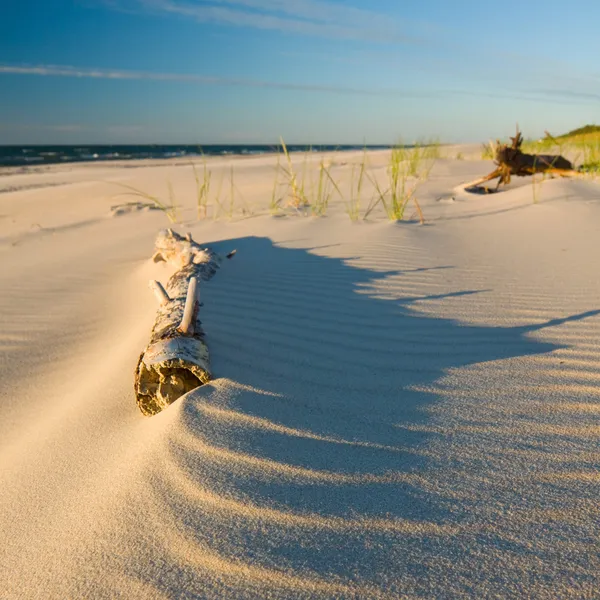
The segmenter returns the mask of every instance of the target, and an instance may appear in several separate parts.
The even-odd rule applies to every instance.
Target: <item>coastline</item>
[[[174,159],[189,160],[203,159],[210,157],[253,157],[272,154],[282,150],[279,144],[269,145],[252,144],[244,145],[211,145],[129,145],[47,146],[41,145],[19,146],[0,145],[0,167],[32,167],[59,164],[75,164],[84,163],[99,164],[145,160],[166,161]],[[313,153],[318,154],[361,150],[373,151],[390,149],[392,145],[370,145],[326,144],[316,145],[290,144],[286,146],[291,154],[303,153]]]

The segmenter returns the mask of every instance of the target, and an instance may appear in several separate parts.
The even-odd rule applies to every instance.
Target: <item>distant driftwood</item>
[[[150,285],[157,299],[159,307],[149,344],[140,357],[135,373],[135,389],[137,404],[143,414],[153,415],[161,411],[184,394],[209,381],[211,377],[208,350],[199,318],[200,298],[200,282],[210,280],[221,264],[223,258],[208,248],[203,248],[192,240],[190,233],[183,237],[170,229],[159,233],[153,258],[155,262],[166,261],[179,269],[171,276],[165,288],[157,281],[151,281]],[[226,256],[231,259],[235,251]]]
[[[486,188],[478,188],[487,191],[496,191],[501,184],[509,185],[512,176],[529,176],[539,173],[543,173],[565,177],[581,176],[580,172],[574,170],[572,163],[562,156],[542,154],[536,155],[523,153],[521,147],[523,140],[522,134],[517,126],[516,136],[511,138],[511,145],[496,143],[495,156],[496,169],[487,176],[460,186],[464,189],[476,189],[483,183],[498,178],[495,190],[490,190]]]

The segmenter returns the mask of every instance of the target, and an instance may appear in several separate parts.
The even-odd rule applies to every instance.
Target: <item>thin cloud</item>
[[[239,86],[245,87],[270,88],[294,91],[305,91],[365,95],[401,95],[407,97],[429,97],[435,94],[428,92],[419,93],[395,89],[365,89],[341,86],[332,86],[313,84],[298,84],[250,79],[225,78],[221,77],[209,77],[191,74],[151,73],[152,72],[104,69],[82,68],[60,65],[40,65],[30,66],[8,65],[0,65],[0,74],[10,74],[102,79],[119,80],[141,80],[192,83],[204,85]]]
[[[0,75],[5,74],[53,77],[90,78],[95,79],[147,81],[182,83],[211,86],[232,86],[309,92],[372,96],[391,96],[395,98],[433,99],[456,96],[519,100],[539,102],[544,101],[558,104],[593,103],[598,101],[599,95],[595,93],[557,90],[522,90],[513,92],[501,91],[488,91],[453,89],[423,90],[406,90],[398,88],[360,88],[314,84],[290,83],[259,80],[218,77],[210,77],[192,74],[155,73],[143,71],[134,71],[110,69],[83,68],[63,65],[37,65],[29,66],[0,64]]]
[[[148,13],[163,17],[168,15],[182,17],[202,23],[272,31],[277,31],[332,40],[358,40],[390,44],[426,44],[428,48],[441,45],[441,50],[436,60],[438,68],[448,51],[460,50],[472,56],[472,47],[460,41],[460,31],[453,31],[446,26],[432,21],[399,20],[392,15],[324,0],[94,0],[111,9],[134,13]],[[526,76],[539,73],[555,79],[560,61],[553,57],[550,65],[545,57],[534,57],[489,46],[480,50],[476,53],[479,58],[486,56],[489,61],[495,63],[501,58],[501,66],[506,67],[507,59],[522,71],[529,65],[536,64]],[[598,81],[599,74],[575,74],[572,65],[565,61],[561,64],[567,68],[570,75],[580,80]],[[563,68],[559,75],[566,82],[566,72]],[[464,60],[459,66],[464,69]],[[344,54],[349,51],[345,47]],[[385,61],[390,62],[389,57]]]
[[[389,27],[389,20],[380,14],[375,12],[337,4],[333,3],[313,0],[296,0],[292,3],[288,0],[212,0],[212,4],[247,8],[265,12],[275,13],[279,12],[292,17],[318,22],[342,23],[351,24],[355,26],[367,24],[375,26],[382,26]]]
[[[536,90],[531,93],[542,95],[541,96],[560,98],[567,100],[585,100],[593,102],[600,102],[600,92],[593,92],[562,89],[544,89],[542,90]]]
[[[398,22],[388,16],[371,11],[314,0],[231,0],[193,1],[183,2],[176,0],[123,0],[119,2],[105,0],[105,4],[110,8],[136,12],[140,11],[158,14],[168,14],[190,18],[202,23],[285,32],[308,36],[332,39],[348,39],[398,43],[415,43],[421,41],[416,37],[405,33]],[[411,24],[411,29],[415,29],[415,24]]]
[[[89,130],[89,127],[79,124],[60,124],[54,125],[36,124],[26,123],[28,124],[14,123],[0,123],[0,131],[37,131],[42,130],[47,131],[67,133],[85,131]]]

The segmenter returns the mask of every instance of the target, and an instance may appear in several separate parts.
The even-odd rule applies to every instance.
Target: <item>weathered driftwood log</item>
[[[168,281],[166,288],[156,281],[149,282],[159,304],[158,311],[149,344],[141,355],[136,368],[134,384],[137,404],[144,415],[155,415],[184,394],[207,382],[211,377],[208,351],[198,314],[200,305],[199,298],[199,282],[209,280],[217,271],[222,261],[221,257],[208,248],[203,248],[191,239],[191,235],[182,236],[169,229],[158,234],[154,262],[165,261],[179,268]],[[228,259],[235,253],[229,253]]]
[[[498,178],[496,191],[502,182],[505,186],[511,182],[511,176],[527,176],[539,173],[569,177],[580,176],[579,172],[574,170],[572,163],[560,155],[534,155],[523,153],[521,149],[523,137],[517,126],[516,136],[511,138],[511,145],[496,143],[495,161],[497,168],[487,176],[463,185],[463,189],[475,188],[485,182]]]

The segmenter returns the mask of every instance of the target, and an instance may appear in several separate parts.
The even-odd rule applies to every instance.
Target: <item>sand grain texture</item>
[[[491,198],[452,196],[454,188],[488,168],[483,162],[441,160],[418,196],[429,225],[350,222],[338,201],[324,218],[258,216],[230,222],[209,220],[186,226],[198,241],[224,253],[237,247],[237,255],[203,291],[202,315],[215,379],[150,419],[138,414],[132,387],[135,362],[148,340],[156,309],[147,279],[166,281],[172,270],[150,262],[156,232],[168,225],[162,212],[152,211],[107,218],[118,181],[158,190],[169,177],[182,204],[181,218],[191,220],[195,214],[192,169],[184,165],[107,169],[103,176],[86,166],[3,178],[11,191],[0,195],[0,249],[3,260],[0,295],[0,598],[596,598],[600,588],[599,515],[600,481],[600,283],[595,262],[600,250],[600,185],[587,181],[547,181],[536,205],[524,181]],[[272,158],[220,161],[218,169],[239,168],[236,183],[251,206],[269,205]],[[386,153],[373,153],[374,166],[382,171]],[[348,176],[350,166],[339,164],[336,177]]]

